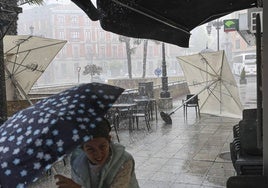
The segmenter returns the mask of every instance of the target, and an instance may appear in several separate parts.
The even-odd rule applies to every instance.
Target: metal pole
[[[78,75],[78,85],[80,82],[80,73],[81,67],[77,67]]]
[[[256,53],[257,57],[256,61],[257,67],[257,106],[257,143],[259,148],[262,149],[263,145],[262,140],[263,142],[263,134],[262,136],[263,130],[263,125],[262,106],[262,102],[263,102],[262,97],[262,93],[261,89],[262,87],[262,72],[261,68],[262,64],[261,45],[261,39],[260,16],[261,15],[257,14],[256,19],[256,32],[255,36],[256,40]]]
[[[3,52],[3,39],[1,39],[0,42],[0,91],[1,89],[0,96],[0,127],[7,119],[7,109],[6,92],[5,75],[4,61]],[[3,29],[4,28],[1,28],[1,32]],[[0,27],[2,27],[1,25]]]
[[[168,90],[168,80],[166,68],[165,53],[165,45],[166,44],[162,43],[162,90],[160,94],[160,97],[163,98],[170,98],[170,94]]]
[[[217,28],[216,26],[217,32],[217,51],[219,51],[219,33],[220,27],[219,26],[219,22],[217,20]]]

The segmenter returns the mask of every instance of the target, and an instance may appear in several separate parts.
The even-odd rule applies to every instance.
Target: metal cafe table
[[[111,110],[118,114],[118,118],[121,119],[122,116],[121,116],[123,113],[127,113],[126,114],[125,116],[129,118],[129,130],[132,130],[133,125],[131,124],[133,124],[132,119],[132,114],[134,109],[136,108],[137,104],[135,103],[114,103],[111,108]],[[118,125],[116,126],[119,126],[119,122],[118,120]]]

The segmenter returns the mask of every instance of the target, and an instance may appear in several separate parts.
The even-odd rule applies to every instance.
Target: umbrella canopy
[[[190,31],[198,26],[223,16],[235,11],[249,8],[257,6],[258,0],[233,0],[229,1],[223,0],[168,0],[170,1],[162,0],[97,0],[97,8],[92,4],[91,0],[71,0],[88,15],[90,19],[94,21],[99,20],[102,28],[107,31],[131,37],[140,38],[153,39],[177,45],[183,47],[188,47],[189,43]]]
[[[177,57],[181,66],[191,94],[198,94],[200,109],[201,113],[206,113],[220,116],[240,118],[242,117],[242,110],[243,108],[240,99],[239,91],[234,77],[231,71],[229,64],[225,55],[224,51],[219,51],[213,52],[200,53],[188,56],[183,56]]]
[[[117,87],[99,83],[90,83],[77,86],[38,102],[34,105],[17,113],[3,124],[0,128],[0,162],[1,166],[0,173],[0,184],[6,188],[24,187],[31,182],[35,181],[42,172],[42,170],[46,170],[50,169],[53,163],[62,158],[65,154],[69,154],[73,149],[82,143],[92,139],[91,135],[94,131],[108,110],[124,90]]]
[[[33,85],[36,81],[43,73],[47,67],[58,53],[68,41],[40,37],[25,35],[6,35],[3,40],[4,50],[4,59],[6,78],[6,82],[7,100],[15,100],[19,98],[25,99]],[[19,96],[16,95],[17,91],[19,91]]]

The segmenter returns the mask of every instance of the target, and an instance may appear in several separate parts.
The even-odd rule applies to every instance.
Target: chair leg
[[[148,132],[150,129],[150,121],[145,115],[145,120]]]
[[[138,126],[138,122],[139,120],[138,119],[140,118],[136,117],[136,119],[137,131],[139,129]]]
[[[183,109],[184,119],[185,117],[185,105],[183,105]]]
[[[117,139],[120,144],[119,134],[118,136],[118,134],[117,125],[114,125],[114,127]]]

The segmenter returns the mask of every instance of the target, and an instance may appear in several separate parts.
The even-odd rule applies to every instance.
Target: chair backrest
[[[149,101],[141,101],[137,102],[136,112],[139,113],[145,113],[145,114],[149,113]]]
[[[195,96],[193,94],[189,94],[186,96],[186,100],[190,99],[191,97],[193,97],[191,100],[188,101],[187,104],[198,104],[198,95],[195,95]],[[193,96],[194,96],[194,97]]]

